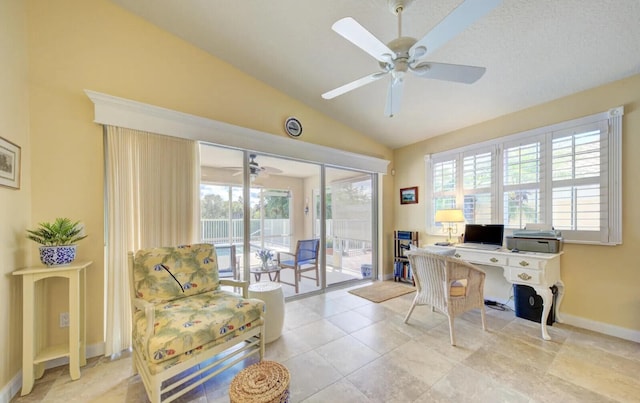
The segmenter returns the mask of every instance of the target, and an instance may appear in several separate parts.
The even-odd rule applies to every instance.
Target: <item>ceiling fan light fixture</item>
[[[430,64],[428,63],[421,63],[411,68],[411,69],[414,73],[418,75],[422,75],[429,71],[431,68]]]
[[[413,51],[411,57],[413,60],[417,60],[423,57],[427,52],[427,48],[424,46],[417,46]]]

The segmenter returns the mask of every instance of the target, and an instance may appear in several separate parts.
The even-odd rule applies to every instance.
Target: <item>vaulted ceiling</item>
[[[382,79],[330,100],[320,97],[327,91],[380,70],[379,62],[330,29],[339,18],[350,16],[386,44],[398,35],[397,17],[389,11],[387,0],[241,0],[233,1],[199,0],[111,0],[123,7],[313,108],[393,148],[399,147],[640,73],[640,0],[505,0],[492,11],[428,56],[429,61],[487,67],[484,76],[471,85],[407,76],[399,112],[392,118],[384,116],[388,79]],[[402,14],[402,35],[420,39],[460,4],[462,0],[414,0]]]

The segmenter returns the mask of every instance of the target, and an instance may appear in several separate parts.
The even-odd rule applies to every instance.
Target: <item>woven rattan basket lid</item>
[[[229,391],[230,401],[233,403],[269,403],[276,402],[280,403],[288,402],[290,375],[286,367],[276,362],[270,361],[262,361],[244,369],[235,376],[231,383]]]

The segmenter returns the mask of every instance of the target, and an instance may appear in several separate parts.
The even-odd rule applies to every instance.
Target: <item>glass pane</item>
[[[326,276],[327,286],[374,276],[372,247],[373,227],[373,175],[336,168],[326,168],[327,191],[327,220],[326,224],[327,232],[327,245],[331,244],[332,250],[327,246],[327,259]]]
[[[486,188],[492,185],[492,153],[490,152],[484,153],[465,157],[463,163],[463,181],[464,189],[471,189]]]
[[[560,230],[600,231],[601,227],[601,197],[599,185],[588,185],[584,186],[574,186],[557,188],[553,189],[553,227]]]
[[[504,152],[504,185],[510,185],[537,183],[540,181],[541,169],[541,147],[539,142],[507,148]]]
[[[433,175],[433,179],[434,193],[455,191],[456,187],[456,160],[451,160],[449,161],[440,162],[434,164]]]
[[[541,223],[542,219],[540,212],[541,208],[540,192],[536,189],[519,189],[519,190],[504,192],[504,224],[506,228],[524,228],[527,223]]]
[[[472,224],[492,224],[492,198],[491,193],[477,193],[479,194],[465,195],[464,198],[464,205],[463,210],[466,222]]]
[[[242,176],[243,152],[204,144],[200,148],[202,166],[201,171],[200,195],[201,227],[200,241],[215,244],[220,277],[239,279],[243,278],[242,268],[243,242],[243,215]],[[209,161],[215,161],[221,166],[214,166]]]
[[[557,138],[553,140],[553,180],[580,179],[580,178],[597,177],[600,175],[601,167],[601,156],[600,131],[596,130],[564,137]]]

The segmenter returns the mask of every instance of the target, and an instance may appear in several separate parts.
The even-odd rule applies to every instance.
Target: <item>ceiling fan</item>
[[[277,168],[265,166],[260,166],[256,160],[257,156],[256,154],[249,154],[249,170],[250,178],[253,182],[259,176],[263,177],[267,177],[271,174],[278,174],[284,172]],[[241,167],[235,167],[239,171],[235,173],[234,172],[233,176],[241,175],[243,171]]]
[[[351,17],[345,17],[332,25],[333,30],[378,60],[382,70],[359,79],[322,94],[323,99],[331,99],[355,89],[378,80],[387,75],[391,76],[384,115],[392,117],[398,112],[406,73],[410,72],[419,77],[471,84],[481,78],[486,69],[481,67],[421,61],[455,36],[499,5],[502,0],[466,0],[455,9],[420,40],[402,36],[402,12],[414,0],[388,0],[388,5],[392,13],[398,15],[398,37],[386,45],[377,38]]]

